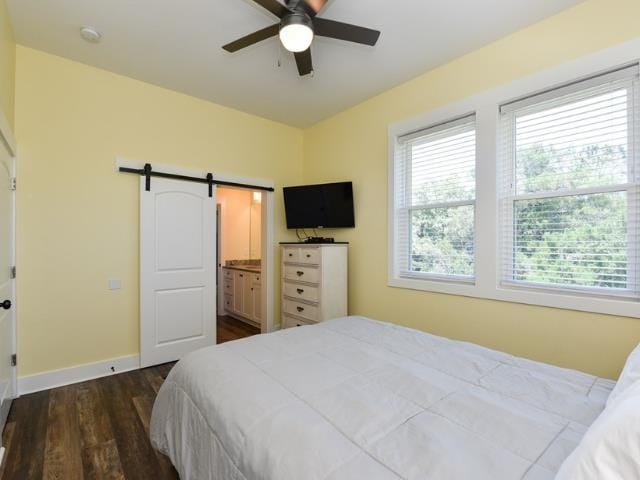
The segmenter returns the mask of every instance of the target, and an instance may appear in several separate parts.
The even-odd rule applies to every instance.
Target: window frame
[[[544,93],[580,80],[586,80],[622,67],[640,63],[640,38],[632,41],[512,82],[450,104],[438,106],[428,112],[389,125],[388,130],[388,286],[392,287],[549,307],[640,318],[640,299],[632,297],[598,296],[591,293],[541,288],[537,286],[515,287],[501,284],[499,229],[498,157],[500,106],[540,93]],[[476,120],[476,185],[475,218],[475,282],[464,282],[433,278],[408,278],[400,276],[396,266],[396,247],[397,225],[395,198],[396,153],[398,146],[398,138],[420,129],[474,113]],[[640,172],[634,172],[635,182],[630,186],[640,195]],[[634,148],[636,156],[640,154],[640,138],[636,138]]]
[[[519,280],[505,278],[506,272],[504,262],[515,263],[512,244],[513,236],[515,227],[514,214],[516,201],[541,200],[562,197],[574,197],[612,193],[625,193],[629,199],[637,186],[633,181],[637,161],[634,143],[640,139],[640,119],[636,118],[638,110],[637,100],[640,83],[637,78],[629,78],[629,68],[622,68],[604,76],[610,79],[595,78],[583,81],[545,93],[542,98],[532,99],[526,104],[518,108],[512,108],[501,114],[498,127],[503,136],[510,139],[507,145],[497,147],[509,149],[505,152],[499,152],[496,161],[499,169],[503,157],[508,157],[509,162],[498,176],[510,178],[509,192],[499,192],[499,229],[510,229],[498,238],[500,253],[499,257],[500,285],[505,288],[545,290],[551,292],[562,292],[578,295],[596,295],[604,297],[635,298],[633,292],[638,292],[636,251],[639,240],[638,233],[634,228],[627,232],[628,267],[627,278],[632,287],[627,289],[613,289],[576,285],[567,285]],[[613,82],[617,81],[620,85],[619,89],[625,88],[631,93],[628,103],[627,121],[630,128],[628,139],[627,175],[626,182],[606,185],[517,194],[517,184],[515,155],[517,114],[532,114],[542,112],[549,108],[545,103],[573,94],[579,94],[588,90],[609,79]],[[629,225],[634,225],[637,217],[636,203],[630,202],[626,211]],[[636,75],[640,72],[640,68],[636,67]],[[507,252],[512,252],[507,260],[506,256]],[[595,96],[603,93],[594,92]]]
[[[398,143],[403,145],[401,148],[404,154],[402,159],[403,165],[403,171],[410,173],[399,180],[404,184],[405,193],[407,197],[403,206],[396,205],[396,213],[402,211],[401,215],[405,217],[407,232],[407,246],[406,258],[409,268],[398,272],[399,277],[411,279],[441,281],[471,284],[475,282],[475,213],[476,209],[475,186],[473,200],[448,200],[414,205],[411,199],[413,195],[413,179],[411,166],[413,158],[411,154],[411,147],[414,140],[428,136],[435,136],[443,134],[457,128],[467,128],[472,126],[475,135],[474,142],[477,139],[475,113],[470,114],[423,128],[398,138]],[[443,274],[432,272],[411,271],[413,237],[412,222],[412,215],[414,211],[455,208],[472,205],[474,212],[474,275]],[[478,164],[474,157],[474,171]]]

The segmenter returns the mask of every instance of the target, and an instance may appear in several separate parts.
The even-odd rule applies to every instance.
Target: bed
[[[171,459],[182,479],[255,480],[431,479],[550,480],[603,409],[615,382],[598,377],[531,361],[468,343],[455,341],[361,317],[349,317],[245,339],[190,353],[174,367],[159,392],[153,411],[150,428],[152,445]]]

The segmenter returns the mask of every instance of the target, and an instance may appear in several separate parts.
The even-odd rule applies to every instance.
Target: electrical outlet
[[[109,282],[109,290],[117,290],[121,289],[121,280],[119,279],[110,279]]]

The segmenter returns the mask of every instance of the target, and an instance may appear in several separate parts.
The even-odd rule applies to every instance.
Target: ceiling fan
[[[252,0],[279,18],[280,22],[255,32],[228,44],[221,48],[232,53],[264,40],[278,35],[285,49],[294,53],[297,66],[300,77],[313,72],[313,67],[310,47],[315,35],[337,39],[372,46],[376,45],[381,32],[358,26],[317,17],[317,15],[326,4],[328,0],[285,0],[286,4],[282,4],[276,0]]]

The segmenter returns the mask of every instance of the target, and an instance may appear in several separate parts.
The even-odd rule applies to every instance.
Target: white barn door
[[[145,177],[141,177],[140,209],[140,252],[141,366],[145,367],[177,360],[187,353],[216,343],[216,211],[215,188],[210,198],[208,185],[203,184],[152,177],[150,191],[145,191]]]

